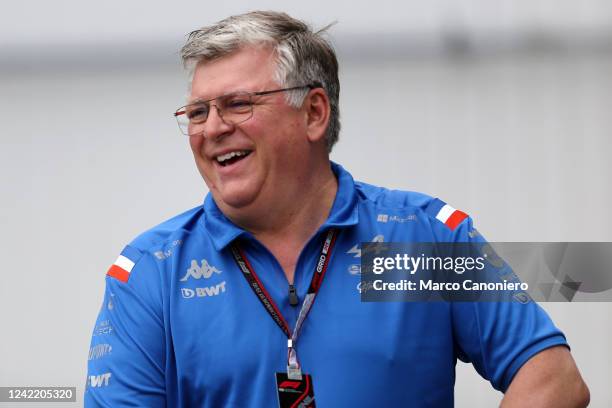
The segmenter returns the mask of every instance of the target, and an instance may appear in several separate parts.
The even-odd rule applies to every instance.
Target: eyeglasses
[[[254,104],[253,97],[307,88],[312,89],[320,87],[317,83],[287,88],[256,92],[237,92],[224,95],[204,101],[199,101],[179,108],[174,114],[182,133],[188,136],[200,134],[203,132],[204,124],[209,116],[212,106],[216,107],[218,115],[226,123],[232,125],[236,125],[246,121],[252,117]]]

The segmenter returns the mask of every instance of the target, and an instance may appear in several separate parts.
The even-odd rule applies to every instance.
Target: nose
[[[221,111],[218,106],[214,104],[210,106],[210,110],[208,116],[204,125],[203,134],[205,138],[210,139],[217,139],[231,133],[234,129],[234,125],[226,122],[223,118]],[[216,108],[213,110],[212,108]]]

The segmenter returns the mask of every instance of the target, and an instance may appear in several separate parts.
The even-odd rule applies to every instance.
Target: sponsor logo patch
[[[102,344],[98,344],[90,348],[88,360],[93,360],[101,358],[111,353],[112,351],[112,346],[109,344],[106,343]]]
[[[109,373],[105,373],[97,375],[90,375],[87,380],[88,382],[88,386],[95,388],[105,387],[108,386],[111,375],[110,371]]]
[[[94,329],[93,336],[97,336],[108,335],[112,334],[113,330],[113,328],[111,325],[109,320],[103,320],[99,324],[98,323]]]
[[[222,271],[213,266],[210,265],[206,259],[202,259],[200,267],[197,260],[192,260],[191,265],[187,270],[183,278],[180,279],[180,281],[186,281],[190,278],[196,279],[200,279],[202,278],[206,279],[210,278],[214,274],[221,274]]]
[[[389,217],[389,221],[392,222],[404,223],[405,222],[414,221],[418,220],[415,214],[411,214],[402,217],[395,215]]]
[[[159,260],[164,260],[172,256],[176,247],[182,244],[182,240],[174,240],[166,249],[154,252],[154,256]]]
[[[361,273],[361,265],[359,264],[353,264],[348,267],[348,272],[352,275],[360,275]]]
[[[388,222],[389,218],[389,215],[387,214],[378,214],[377,217],[377,221],[380,222],[384,223]]]
[[[363,293],[367,292],[369,290],[373,289],[373,282],[366,282],[360,281],[357,285],[357,290],[360,294]]]
[[[196,297],[204,297],[217,296],[226,292],[226,283],[227,282],[223,281],[216,285],[205,287],[198,287],[193,289],[189,288],[181,288],[181,294],[183,298],[188,299]]]
[[[361,248],[360,244],[356,244],[350,249],[345,253],[354,255],[354,258],[360,258],[361,256]],[[384,235],[381,234],[374,236],[371,242],[377,242],[379,243],[384,242]]]

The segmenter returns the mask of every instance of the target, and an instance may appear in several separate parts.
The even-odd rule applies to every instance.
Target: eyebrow
[[[209,102],[220,97],[240,93],[246,93],[255,94],[262,91],[255,91],[240,89],[229,92],[225,93],[224,93],[215,97],[206,99],[202,98],[197,98],[193,100],[189,101],[188,99],[187,104],[188,105]]]
[[[207,99],[198,98],[193,100],[188,100],[186,106],[197,104],[205,103],[206,102],[210,101],[210,99],[206,100]]]

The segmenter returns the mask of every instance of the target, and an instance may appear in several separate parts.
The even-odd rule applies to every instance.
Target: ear
[[[330,104],[328,96],[323,88],[316,88],[311,90],[305,99],[303,106],[305,110],[307,123],[307,134],[309,142],[317,142],[324,139],[330,117]]]

